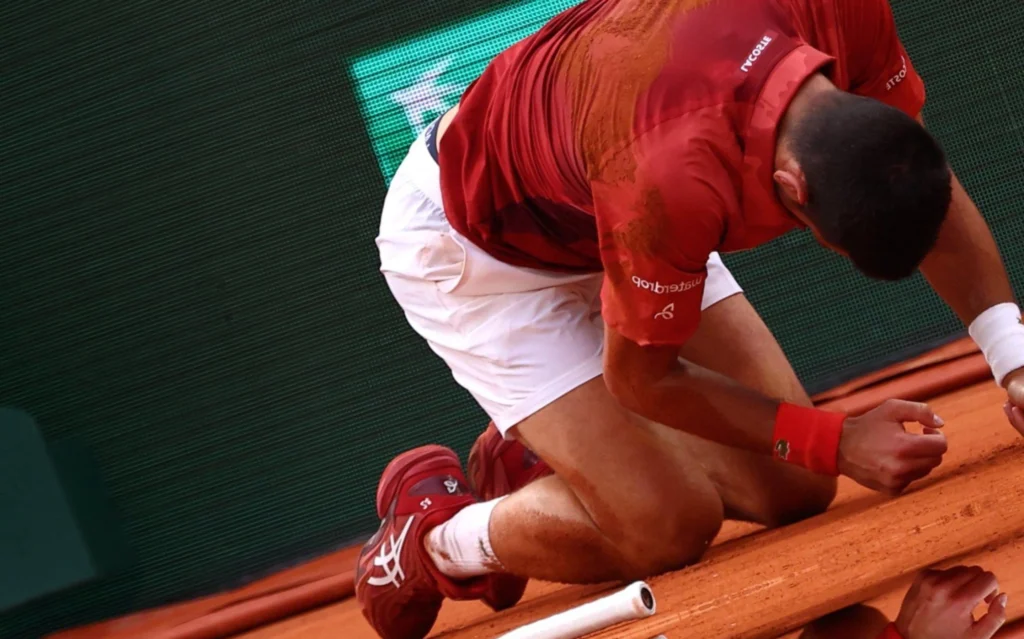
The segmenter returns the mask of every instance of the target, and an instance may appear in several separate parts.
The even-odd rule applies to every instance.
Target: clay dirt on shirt
[[[606,273],[601,302],[606,322],[639,343],[681,343],[696,326],[709,253],[751,248],[800,226],[776,200],[771,178],[777,125],[792,97],[807,78],[822,70],[842,89],[859,89],[911,111],[920,108],[924,93],[900,46],[887,0],[859,0],[851,10],[847,0],[588,0],[556,16],[535,34],[498,56],[466,93],[440,147],[441,176],[445,211],[453,228],[498,259],[511,264],[553,271]],[[659,294],[635,282],[697,282],[692,287]],[[678,306],[671,322],[652,322],[668,295]],[[900,74],[916,81],[891,84],[889,79]]]

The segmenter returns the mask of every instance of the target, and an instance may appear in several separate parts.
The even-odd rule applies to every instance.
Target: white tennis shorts
[[[600,312],[601,274],[563,274],[510,265],[497,260],[450,227],[442,207],[439,168],[421,135],[393,177],[384,205],[377,244],[381,261],[381,271],[411,326],[449,366],[456,381],[474,397],[502,433],[563,395],[602,373],[603,327]],[[716,254],[711,254],[702,309],[743,291]]]

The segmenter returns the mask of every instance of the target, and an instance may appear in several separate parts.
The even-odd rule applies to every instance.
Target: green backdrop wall
[[[105,5],[71,1],[4,4],[0,13],[0,403],[30,412],[52,444],[73,441],[91,450],[124,528],[133,560],[129,569],[0,613],[0,637],[24,637],[224,588],[362,537],[377,525],[372,506],[376,478],[389,457],[413,445],[435,440],[465,452],[486,419],[405,323],[379,275],[373,241],[388,177],[420,126],[456,100],[460,90],[499,48],[531,32],[571,0],[425,0],[421,2],[308,0],[163,3],[143,0]],[[926,119],[945,144],[958,171],[995,229],[1019,291],[1024,279],[1024,179],[1024,81],[1017,53],[1024,49],[1024,3],[893,0],[901,32],[930,93]],[[798,233],[756,251],[726,258],[813,391],[953,338],[963,329],[919,278],[891,286],[869,282]]]

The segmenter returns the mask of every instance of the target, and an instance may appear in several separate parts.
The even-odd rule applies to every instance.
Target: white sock
[[[424,542],[425,549],[437,567],[443,574],[456,579],[468,578],[505,570],[492,550],[489,533],[489,524],[493,510],[503,497],[491,501],[471,505],[458,512],[453,518],[429,531]]]

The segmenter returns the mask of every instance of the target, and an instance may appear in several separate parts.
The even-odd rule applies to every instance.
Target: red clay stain
[[[656,189],[646,189],[642,192],[638,206],[638,210],[647,213],[643,216],[635,218],[614,228],[613,234],[616,245],[621,247],[634,254],[647,255],[659,255],[662,251],[662,245],[668,232],[665,221],[666,207],[662,194]]]
[[[669,56],[673,23],[683,14],[707,4],[711,0],[635,0],[627,2],[610,3],[604,13],[585,26],[574,42],[565,47],[557,59],[568,85],[574,125],[589,179],[608,182],[634,181],[636,165],[631,155],[614,153],[633,138],[636,102],[654,82]]]

